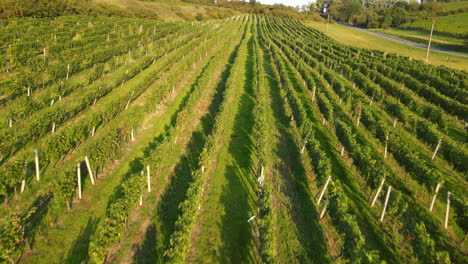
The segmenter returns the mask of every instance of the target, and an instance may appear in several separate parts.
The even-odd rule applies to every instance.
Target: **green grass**
[[[468,2],[466,1],[455,1],[451,2],[438,2],[439,6],[440,4],[441,11],[445,11],[445,12],[458,10],[461,9],[468,9]]]
[[[383,51],[409,57],[416,60],[425,61],[426,51],[423,49],[412,47],[375,36],[365,32],[360,31],[337,24],[330,24],[328,33],[326,24],[314,22],[306,22],[307,25],[324,33],[328,36],[343,44],[362,48],[382,50]],[[436,65],[442,65],[456,69],[468,71],[468,58],[431,51],[429,58],[429,63]]]
[[[273,179],[273,194],[279,203],[274,205],[274,210],[278,211],[276,219],[278,238],[278,254],[277,258],[279,263],[301,263],[312,261],[315,263],[330,263],[330,259],[327,251],[326,241],[323,234],[323,230],[319,221],[317,211],[318,210],[313,202],[313,194],[309,188],[309,172],[301,162],[299,150],[294,138],[297,134],[290,125],[290,119],[286,112],[283,99],[285,95],[280,92],[278,80],[270,78],[270,86],[271,107],[275,120],[275,125],[276,139],[274,151],[275,155],[272,159],[275,163],[277,170],[273,176],[278,179]],[[268,58],[265,66],[267,71],[272,75],[272,61]]]
[[[137,134],[137,141],[133,143],[131,148],[127,148],[125,157],[119,161],[118,166],[110,171],[105,178],[99,178],[99,184],[95,186],[84,186],[83,200],[73,205],[73,214],[68,214],[64,211],[58,212],[59,219],[56,226],[43,227],[44,232],[39,235],[34,246],[34,253],[22,259],[24,263],[79,263],[86,255],[90,236],[94,233],[96,226],[105,214],[108,206],[108,202],[116,187],[121,183],[121,179],[130,171],[134,161],[143,156],[146,148],[157,139],[158,135],[164,131],[165,127],[171,125],[174,113],[178,112],[183,101],[184,96],[189,90],[186,85],[177,95],[163,114],[157,118],[148,120],[145,125],[149,128],[142,135]]]
[[[141,16],[153,16],[168,21],[195,21],[195,16],[199,14],[203,15],[204,19],[212,19],[228,17],[240,14],[240,13],[232,9],[225,8],[200,4],[187,3],[179,0],[163,0],[151,1],[129,0],[91,0],[96,5],[104,7],[105,9],[111,7],[120,11]]]
[[[251,34],[248,33],[241,47],[233,69],[233,77],[235,76],[236,84],[233,88],[237,90],[235,103],[230,108],[231,116],[225,119],[225,130],[220,148],[215,159],[214,167],[209,169],[210,173],[207,191],[197,224],[198,234],[193,242],[189,261],[199,263],[233,263],[254,262],[256,254],[252,245],[252,225],[246,222],[248,218],[255,214],[255,187],[253,172],[253,143],[252,132],[254,120],[252,111],[254,107],[252,81],[252,54],[247,45],[251,43]]]
[[[390,29],[369,29],[373,31],[391,36],[409,41],[415,43],[423,45],[427,45],[429,40],[429,33],[416,30],[408,30],[402,29],[392,28]],[[435,33],[432,38],[431,47],[432,47],[444,50],[458,52],[468,54],[468,42],[464,39],[453,37],[440,35]]]
[[[436,18],[434,26],[434,32],[450,36],[464,38],[468,37],[468,12],[460,13]],[[427,19],[423,19],[401,25],[400,28],[409,29],[417,29],[429,32],[432,26],[432,19],[428,18]]]

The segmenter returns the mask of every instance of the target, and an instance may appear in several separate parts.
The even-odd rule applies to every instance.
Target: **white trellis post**
[[[397,118],[395,118],[393,123],[393,127],[396,127],[397,122]]]
[[[447,204],[445,218],[444,228],[447,229],[448,227],[448,219],[449,215],[450,201],[450,197],[451,193],[452,192],[448,191],[447,196]]]
[[[26,181],[25,181],[27,174],[27,162],[25,162],[24,166],[25,172],[25,176],[22,181],[21,186],[20,193],[23,193],[25,189],[26,185]]]
[[[91,136],[94,136],[95,132],[95,128],[97,127],[93,126],[91,133]]]
[[[432,212],[434,204],[435,204],[435,201],[440,188],[441,184],[439,181],[436,186],[435,192],[432,198],[429,210],[429,212]]]
[[[323,209],[322,210],[320,215],[320,219],[322,219],[325,214],[327,207],[329,203],[329,199],[327,196],[327,199]]]
[[[258,181],[260,186],[262,186],[264,181],[264,168],[262,165],[261,170],[261,171],[260,175],[257,180]]]
[[[79,161],[77,164],[77,176],[78,192],[78,197],[81,201],[82,198],[82,194],[81,179],[81,165]]]
[[[304,142],[302,149],[301,147],[301,152],[299,153],[303,154],[305,149],[306,145],[307,142]]]
[[[387,155],[388,143],[388,139],[389,137],[387,133],[386,137],[385,146],[384,155],[384,159],[386,159]]]
[[[11,128],[12,126],[12,119],[10,116],[8,119],[8,127]]]
[[[360,123],[361,114],[362,108],[360,105],[358,116],[357,118],[357,122],[356,126],[358,127]]]
[[[52,99],[50,105],[51,106],[54,104],[55,100],[56,99]]]
[[[372,207],[374,206],[381,191],[385,182],[385,178],[383,178],[372,201],[371,206]]]
[[[31,89],[29,86],[27,89],[27,96],[29,97],[31,94]]]
[[[51,132],[54,133],[55,132],[56,124],[57,123],[53,122],[52,127],[52,128]]]
[[[128,100],[128,101],[125,107],[125,111],[127,109],[131,101],[132,100]]]
[[[312,98],[312,102],[313,102],[315,98],[316,87],[314,84]]]
[[[386,196],[384,205],[381,216],[380,221],[381,222],[383,221],[386,210],[388,203],[392,187],[390,186],[389,185],[388,190]]]
[[[20,192],[23,193],[25,189],[26,185],[26,183],[25,179],[23,179],[21,184],[21,188]]]
[[[93,173],[89,160],[87,156],[85,156],[85,161],[87,168],[90,178],[92,185],[95,185],[95,181]]]
[[[67,71],[66,80],[70,79],[69,78],[69,77],[70,63],[69,65],[68,63],[67,67]]]
[[[341,157],[342,155],[343,157],[345,148],[343,145],[340,152]]]
[[[151,188],[150,177],[150,166],[148,165],[146,166],[147,174],[147,191],[150,192],[151,192]]]
[[[36,179],[38,181],[40,181],[40,172],[39,161],[39,157],[37,149],[34,150],[35,158],[35,163]]]
[[[131,141],[135,141],[134,134],[134,129],[132,129],[131,132]]]
[[[435,157],[437,153],[442,141],[442,136],[439,140],[434,152],[431,158],[432,161]]]
[[[139,204],[140,208],[143,204],[143,195],[140,195]]]
[[[324,187],[323,187],[318,199],[317,204],[321,204],[320,203],[325,192],[331,179],[331,174],[327,179],[325,184]]]

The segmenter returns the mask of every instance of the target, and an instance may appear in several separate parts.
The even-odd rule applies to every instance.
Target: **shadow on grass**
[[[22,217],[27,219],[26,221],[24,234],[28,241],[31,248],[34,244],[36,235],[42,228],[41,227],[42,222],[46,215],[49,210],[49,205],[53,199],[53,194],[50,192],[44,195],[41,195],[37,198],[26,212]]]
[[[308,179],[305,169],[301,164],[300,154],[293,137],[286,129],[290,124],[290,120],[286,113],[280,93],[278,82],[273,78],[274,74],[270,57],[265,56],[264,65],[266,72],[271,76],[268,78],[270,89],[270,95],[272,99],[271,105],[275,119],[278,121],[279,140],[276,154],[284,163],[280,171],[282,177],[291,185],[282,187],[282,191],[287,195],[292,202],[292,218],[299,231],[299,239],[308,255],[304,256],[297,256],[298,260],[303,263],[311,261],[315,263],[330,263],[331,261],[328,256],[326,243],[315,205],[312,200]]]
[[[233,129],[233,133],[230,138],[228,150],[233,159],[233,165],[227,166],[224,176],[227,181],[223,188],[221,196],[221,201],[224,212],[221,227],[220,225],[222,243],[217,260],[221,263],[232,263],[255,262],[255,256],[250,248],[252,236],[252,229],[251,224],[247,223],[247,219],[252,216],[248,213],[254,211],[253,205],[256,203],[255,198],[255,180],[252,156],[254,145],[250,136],[253,132],[253,128],[255,123],[253,112],[255,106],[253,84],[254,80],[253,57],[253,39],[251,38],[247,44],[247,58],[245,66],[246,73],[244,84],[244,91],[240,99]]]
[[[356,216],[360,229],[366,240],[366,246],[369,248],[374,248],[379,250],[383,257],[393,263],[400,263],[400,259],[398,258],[397,245],[392,245],[392,242],[387,239],[382,235],[384,231],[375,224],[375,220],[369,206],[366,194],[362,192],[359,185],[348,170],[342,158],[336,150],[333,142],[330,137],[330,132],[326,130],[323,126],[319,125],[319,121],[315,115],[310,102],[310,98],[307,98],[306,93],[300,89],[298,89],[299,96],[304,106],[308,118],[311,122],[315,131],[315,138],[320,142],[321,148],[331,160],[332,164],[332,175],[340,180],[348,198],[351,209],[351,213]],[[291,71],[290,66],[287,66],[289,75],[293,85],[296,87],[301,87]],[[334,110],[340,107],[333,98],[329,98],[333,104]],[[334,111],[336,116],[344,116],[338,111]]]
[[[91,216],[89,217],[85,228],[80,230],[80,233],[75,241],[72,246],[70,250],[64,263],[80,263],[87,258],[88,248],[91,236],[95,231],[99,222],[99,218]]]

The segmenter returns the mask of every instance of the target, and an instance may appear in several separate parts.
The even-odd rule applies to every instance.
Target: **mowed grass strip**
[[[419,48],[409,46],[389,40],[378,37],[368,33],[337,24],[329,24],[329,28],[327,32],[327,26],[325,23],[305,22],[306,25],[318,30],[341,43],[361,48],[374,49],[409,57],[416,60],[425,61],[426,54],[426,50]],[[429,63],[436,65],[443,65],[451,68],[468,71],[468,58],[447,54],[439,53],[435,51],[431,51],[429,59]]]
[[[232,80],[231,84],[235,90],[233,94],[235,98],[229,112],[229,116],[224,119],[225,127],[222,137],[218,142],[220,147],[212,168],[208,168],[209,177],[204,199],[193,237],[192,247],[189,253],[188,261],[198,263],[233,263],[254,262],[256,253],[252,244],[252,226],[246,221],[255,213],[255,180],[253,168],[253,145],[252,131],[254,124],[253,108],[255,104],[253,94],[253,43],[251,29],[248,29],[232,70]]]

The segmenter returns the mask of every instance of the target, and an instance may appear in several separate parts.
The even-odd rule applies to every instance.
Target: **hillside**
[[[464,12],[456,14],[441,17],[437,17],[435,20],[434,32],[439,34],[444,35],[461,38],[466,40],[468,37],[468,12]],[[432,25],[432,19],[425,19],[417,20],[413,22],[407,23],[400,25],[400,28],[405,29],[413,29],[420,30],[426,32],[430,32]],[[468,1],[467,4],[468,7]]]
[[[5,0],[0,2],[0,18],[29,16],[40,17],[54,17],[62,15],[84,14],[89,15],[119,16],[124,17],[141,17],[171,21],[190,21],[210,19],[218,19],[232,16],[241,13],[231,8],[225,8],[213,5],[209,6],[196,3],[189,3],[178,0],[165,0],[151,1],[129,0],[72,0],[68,1],[64,0],[52,1],[41,0],[31,1]]]

